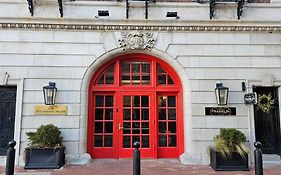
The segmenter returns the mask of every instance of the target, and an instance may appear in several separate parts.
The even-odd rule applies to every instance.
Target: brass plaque
[[[68,109],[66,105],[35,105],[34,108],[34,114],[37,115],[67,115]]]

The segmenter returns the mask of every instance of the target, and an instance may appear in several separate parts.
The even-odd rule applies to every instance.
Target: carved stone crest
[[[133,50],[137,49],[142,50],[150,50],[155,47],[156,40],[157,39],[153,38],[153,34],[149,32],[143,33],[144,32],[134,31],[133,32],[126,33],[128,32],[123,32],[122,35],[123,38],[118,40],[119,46],[121,48],[123,48],[123,50]]]

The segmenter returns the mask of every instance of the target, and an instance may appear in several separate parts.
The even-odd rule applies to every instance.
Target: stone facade
[[[59,17],[58,5],[56,0],[42,1],[35,1],[33,18],[30,14],[26,0],[0,0],[0,70],[2,77],[7,74],[6,85],[14,85],[18,86],[16,117],[15,139],[18,143],[16,156],[17,164],[23,165],[24,149],[28,143],[25,132],[34,130],[42,124],[53,123],[61,129],[66,148],[67,162],[73,164],[80,164],[87,163],[90,158],[86,152],[87,133],[88,85],[93,74],[100,66],[114,56],[128,52],[137,52],[155,55],[171,65],[179,75],[183,85],[184,113],[184,137],[185,153],[180,157],[183,163],[209,164],[208,146],[213,144],[213,138],[218,132],[221,127],[237,128],[245,133],[249,141],[249,145],[253,145],[255,138],[253,124],[253,107],[244,105],[241,82],[245,81],[249,85],[263,85],[271,77],[271,86],[281,86],[281,1],[263,4],[245,3],[241,20],[237,20],[235,5],[220,5],[216,10],[214,19],[209,21],[209,5],[192,2],[163,2],[149,3],[148,14],[148,20],[144,20],[144,2],[130,2],[129,19],[126,19],[126,9],[125,2],[91,1],[73,1],[63,2],[64,18]],[[36,116],[33,111],[34,105],[43,104],[42,88],[49,81],[55,81],[58,89],[57,104],[67,105],[69,110],[67,116]],[[238,113],[234,116],[206,116],[203,109],[207,106],[216,106],[214,90],[217,81],[223,82],[230,90],[228,106],[236,107]],[[150,32],[153,36],[155,42],[153,46],[141,47],[137,51],[130,48],[124,49],[120,46],[120,42],[123,38],[124,31],[141,33]],[[167,11],[177,11],[179,19],[165,17]],[[109,10],[109,17],[103,17],[97,16],[97,10]],[[4,163],[4,156],[0,160]]]

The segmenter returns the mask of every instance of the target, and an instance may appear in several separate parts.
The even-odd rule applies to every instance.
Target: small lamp
[[[56,97],[57,89],[55,86],[55,82],[49,82],[49,85],[43,87],[44,101],[45,105],[55,105],[55,101]]]
[[[224,83],[216,83],[215,93],[216,95],[217,104],[220,105],[227,105],[228,95],[229,89],[228,87],[224,87],[223,84]]]

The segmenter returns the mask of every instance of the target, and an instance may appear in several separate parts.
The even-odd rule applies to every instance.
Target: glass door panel
[[[140,148],[142,156],[147,157],[153,157],[151,146],[152,132],[151,128],[152,126],[152,119],[150,110],[152,106],[150,103],[152,96],[150,95],[143,94],[139,95],[129,94],[125,94],[120,98],[122,99],[121,112],[122,116],[120,122],[119,120],[120,142],[122,143],[120,147],[120,157],[131,157],[133,152],[134,146],[134,142],[140,142]],[[139,92],[134,94],[140,94]]]
[[[160,158],[161,157],[173,157],[175,153],[176,154],[177,154],[178,140],[177,135],[178,137],[177,124],[177,102],[176,95],[170,94],[161,94],[159,95],[158,96],[158,106],[157,104],[158,112],[158,143],[159,149],[158,149]]]
[[[95,157],[112,157],[114,153],[114,95],[112,94],[95,94],[94,97],[94,103],[93,114],[94,118],[93,127],[93,145],[92,145],[94,149]]]

